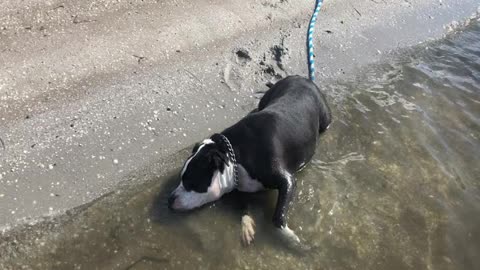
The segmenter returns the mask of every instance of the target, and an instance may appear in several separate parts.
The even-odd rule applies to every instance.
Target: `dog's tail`
[[[308,30],[307,37],[307,52],[308,62],[309,76],[310,80],[314,81],[315,75],[315,67],[314,54],[313,37],[315,25],[319,11],[323,2],[323,0],[316,0],[315,10],[314,11],[311,18]]]

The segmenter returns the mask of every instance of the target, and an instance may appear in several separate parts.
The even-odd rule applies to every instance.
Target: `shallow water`
[[[302,256],[285,249],[272,232],[271,220],[276,192],[267,192],[250,196],[255,203],[252,212],[257,224],[255,244],[244,249],[240,242],[240,214],[235,204],[235,196],[228,196],[215,204],[188,214],[172,214],[166,209],[165,200],[175,181],[175,172],[139,186],[124,188],[93,203],[53,220],[30,225],[21,231],[4,234],[0,247],[0,269],[155,269],[476,269],[480,269],[480,140],[480,27],[478,23],[441,41],[404,52],[388,64],[369,68],[356,78],[324,86],[334,111],[335,121],[331,128],[322,138],[313,161],[298,176],[297,199],[289,214],[289,225],[313,249]],[[180,154],[180,159],[185,158],[186,152]]]

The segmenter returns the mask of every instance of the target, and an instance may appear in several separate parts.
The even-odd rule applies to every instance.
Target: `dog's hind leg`
[[[319,125],[319,133],[321,134],[327,130],[330,126],[332,120],[331,119],[331,115],[322,116],[324,117],[323,119],[321,118]]]
[[[326,101],[324,94],[320,92],[321,96],[321,106],[319,118],[319,132],[320,134],[327,130],[332,122],[332,117],[331,110],[327,102]]]

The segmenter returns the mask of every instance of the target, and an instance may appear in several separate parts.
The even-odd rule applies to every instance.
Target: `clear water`
[[[246,249],[240,244],[240,213],[235,207],[235,198],[230,196],[213,205],[188,214],[171,214],[165,207],[166,197],[175,181],[175,175],[152,180],[140,186],[126,188],[50,222],[44,222],[4,235],[0,247],[0,269],[162,269],[480,269],[480,27],[478,23],[441,41],[404,52],[392,63],[370,68],[353,80],[337,82],[324,86],[334,111],[335,121],[332,127],[323,137],[312,163],[299,174],[298,196],[289,216],[289,224],[313,249],[302,256],[285,249],[272,232],[271,217],[275,200],[275,191],[254,195],[253,216],[257,224],[256,241]],[[179,165],[186,154],[179,156]]]

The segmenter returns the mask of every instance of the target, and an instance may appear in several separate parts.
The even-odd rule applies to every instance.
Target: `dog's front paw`
[[[242,243],[247,246],[248,245],[252,242],[253,242],[255,233],[254,227],[255,229],[255,223],[253,219],[248,215],[244,215],[243,217],[242,215]]]

